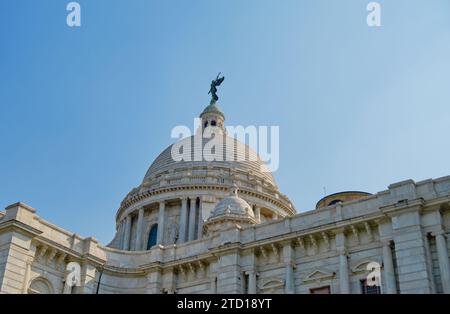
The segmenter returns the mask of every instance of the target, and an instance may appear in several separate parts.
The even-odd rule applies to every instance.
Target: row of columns
[[[202,204],[202,200],[200,197],[197,207],[197,198],[193,198],[189,199],[185,197],[181,199],[181,208],[179,226],[179,234],[178,243],[182,243],[200,238],[201,238],[203,226]],[[197,225],[197,233],[194,231]],[[189,213],[188,210],[188,205],[189,207]]]
[[[200,197],[197,207],[197,198],[188,199],[187,197],[183,197],[181,200],[178,243],[182,243],[200,238],[201,238],[203,226],[202,201]],[[132,216],[128,215],[122,222],[119,227],[119,232],[122,236],[122,240],[119,246],[124,250],[130,250],[132,220]],[[137,219],[135,245],[135,250],[144,250],[143,236],[144,226],[144,208],[140,208],[138,212]],[[157,239],[157,244],[164,244],[165,207],[165,201],[160,201],[159,205]]]
[[[122,242],[121,240],[120,247],[124,250],[130,250],[132,221],[132,216],[128,215],[122,222],[119,227],[119,232],[121,235]],[[143,241],[144,219],[144,208],[140,208],[138,211],[137,220],[135,241],[135,245],[134,249],[137,251],[145,249]],[[160,215],[158,219],[158,226],[160,225],[161,219],[164,223],[164,202],[160,202]],[[158,240],[159,238],[159,234],[160,228],[158,228]],[[161,206],[162,208],[163,215],[161,215]]]

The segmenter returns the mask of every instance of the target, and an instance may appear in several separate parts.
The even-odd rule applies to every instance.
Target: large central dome
[[[176,144],[185,147],[191,146],[191,161],[180,160],[182,161],[175,161],[172,157],[172,152],[175,144],[172,144],[163,151],[150,166],[144,178],[144,182],[155,178],[160,174],[169,170],[175,172],[179,169],[194,168],[206,168],[211,166],[221,168],[225,171],[236,170],[244,172],[258,177],[274,187],[277,187],[274,178],[269,170],[262,160],[258,156],[255,151],[245,144],[234,138],[223,134],[223,148],[221,156],[218,160],[208,161],[206,155],[199,161],[195,161],[194,157],[195,153],[200,153],[204,151],[205,146],[211,139],[200,138],[195,139],[194,136],[188,137],[181,140]],[[226,151],[226,144],[233,143],[234,152],[232,160],[227,160]],[[202,145],[196,148],[195,141],[198,140]]]
[[[295,210],[289,199],[279,191],[274,178],[267,165],[259,157],[257,153],[244,142],[247,138],[246,134],[228,134],[224,124],[225,116],[218,106],[216,102],[211,102],[200,115],[201,123],[194,136],[188,136],[165,148],[150,166],[140,185],[132,189],[125,197],[116,215],[116,221],[121,223],[128,217],[137,217],[137,211],[141,210],[151,213],[155,213],[162,203],[167,209],[170,228],[166,230],[168,239],[173,242],[173,232],[178,224],[184,225],[180,221],[182,217],[180,211],[185,201],[189,200],[189,208],[195,208],[195,215],[189,219],[196,219],[195,231],[191,231],[189,238],[185,233],[186,230],[179,230],[185,239],[194,239],[201,236],[202,226],[213,210],[216,204],[220,204],[221,200],[229,196],[230,186],[237,186],[240,191],[240,196],[254,214],[253,220],[259,223],[295,214]],[[156,217],[152,214],[146,219],[150,220]]]

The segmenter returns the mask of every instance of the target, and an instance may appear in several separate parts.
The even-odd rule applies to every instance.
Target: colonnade
[[[183,243],[201,238],[202,234],[204,220],[202,211],[202,197],[196,197],[190,198],[186,197],[182,197],[179,199],[181,203],[178,230],[178,236],[177,243]],[[145,210],[143,206],[136,211],[127,215],[121,222],[118,228],[120,239],[119,247],[124,250],[132,250],[131,245],[132,235],[131,233],[133,224],[136,224],[136,228],[134,246],[134,251],[147,250],[146,244],[144,241],[144,216]],[[165,242],[166,210],[166,203],[169,201],[159,201],[158,206],[157,235],[156,244],[164,244]]]

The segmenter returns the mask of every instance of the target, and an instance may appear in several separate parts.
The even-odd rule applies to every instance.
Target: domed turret
[[[238,227],[255,224],[257,223],[254,213],[250,205],[243,199],[238,196],[238,187],[234,185],[230,188],[231,194],[218,202],[204,226],[205,230],[208,232],[212,232],[231,227]]]
[[[202,120],[202,129],[206,129],[208,127],[216,127],[222,130],[226,129],[225,128],[224,124],[225,118],[225,116],[221,110],[216,102],[214,102],[207,106],[200,115],[200,117]]]

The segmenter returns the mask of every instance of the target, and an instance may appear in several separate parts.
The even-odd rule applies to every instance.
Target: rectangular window
[[[313,294],[331,294],[331,291],[330,286],[325,286],[321,287],[315,288],[310,289],[310,293]]]
[[[361,288],[362,294],[381,294],[381,291],[380,286],[376,285],[370,286],[367,284],[367,280],[365,279],[363,280],[361,280]]]

